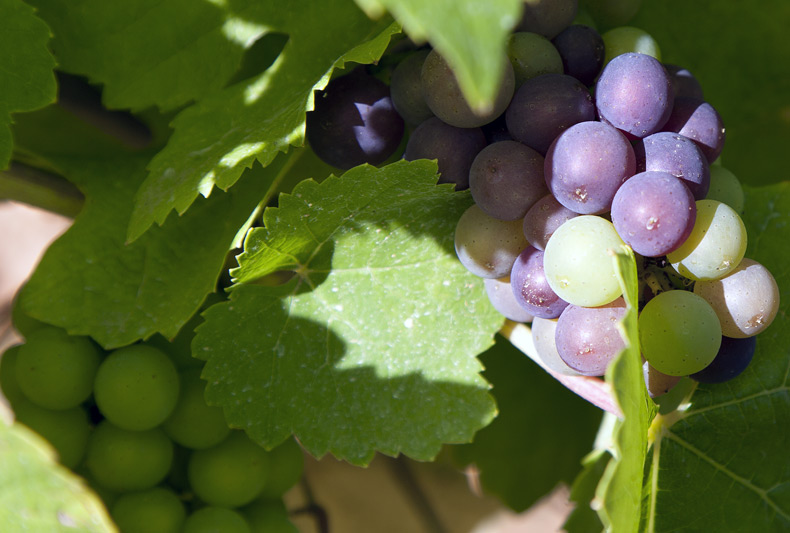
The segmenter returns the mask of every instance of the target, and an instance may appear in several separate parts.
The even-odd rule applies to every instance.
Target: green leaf
[[[523,511],[554,488],[560,482],[570,483],[579,471],[581,460],[589,450],[601,418],[601,411],[563,386],[506,340],[498,336],[496,345],[481,356],[481,361],[486,369],[483,375],[492,385],[492,391],[500,413],[493,422],[476,435],[473,443],[452,448],[453,455],[463,465],[474,463],[479,470],[483,487],[516,511]]]
[[[591,507],[595,494],[596,488],[599,483],[607,465],[611,459],[611,455],[604,450],[598,449],[591,452],[582,462],[583,469],[574,481],[571,489],[570,500],[575,503],[574,509],[568,517],[562,528],[566,533],[599,533],[603,530],[603,526],[595,511]]]
[[[9,414],[5,406],[0,406],[0,488],[0,522],[4,531],[59,532],[104,532],[111,533],[117,531],[100,501],[77,476],[55,462],[54,451],[48,443],[35,433],[24,426],[17,424],[10,425],[5,421]]]
[[[289,2],[268,2],[260,4],[262,12],[255,22],[288,34],[290,38],[282,53],[272,66],[257,78],[236,84],[205,99],[179,114],[173,124],[175,131],[167,147],[154,158],[150,165],[150,174],[136,195],[136,203],[129,229],[129,240],[137,239],[153,222],[162,223],[173,208],[182,215],[200,194],[207,197],[214,187],[226,190],[234,184],[243,171],[256,159],[266,167],[280,151],[285,151],[289,145],[303,146],[305,114],[313,105],[313,91],[325,87],[333,70],[349,62],[370,63],[379,59],[385,50],[392,34],[399,31],[399,27],[386,21],[372,22],[349,0],[293,0]]]
[[[718,0],[663,0],[644,2],[639,15],[629,24],[646,29],[661,45],[663,60],[689,69],[700,81],[707,99],[720,113],[725,123],[727,139],[722,156],[723,163],[744,182],[753,185],[775,183],[785,178],[787,174],[783,154],[790,143],[790,108],[787,97],[790,92],[790,41],[787,37],[787,21],[790,17],[790,3],[784,0],[764,0],[757,9],[745,9],[739,2],[722,2]]]
[[[434,457],[443,443],[465,443],[494,417],[495,408],[475,355],[488,348],[503,319],[489,304],[481,282],[462,267],[454,254],[453,233],[457,219],[472,201],[467,193],[455,193],[451,185],[438,186],[435,162],[397,162],[380,170],[364,165],[318,184],[310,180],[300,183],[290,195],[281,195],[278,208],[266,209],[263,227],[251,231],[235,275],[244,283],[232,291],[230,302],[210,307],[193,343],[194,354],[207,360],[202,377],[207,380],[207,401],[223,407],[230,426],[243,428],[258,442],[270,449],[293,433],[308,452],[319,457],[329,452],[354,464],[368,464],[376,450],[392,456],[401,453],[424,461]],[[298,274],[284,286],[268,287],[250,282],[277,270],[295,270]]]
[[[491,108],[499,88],[507,39],[520,19],[522,8],[522,0],[490,0],[483,2],[476,0],[356,0],[358,4],[372,16],[377,16],[386,8],[402,25],[404,29],[412,39],[419,42],[426,40],[447,60],[457,77],[465,96],[472,106],[479,109]]]
[[[0,0],[0,81],[0,170],[7,168],[12,154],[12,139],[9,127],[11,123],[11,113],[33,110],[54,102],[56,95],[56,84],[53,72],[55,61],[47,47],[50,37],[50,29],[34,13],[33,9],[20,0]]]
[[[606,381],[612,384],[613,394],[624,416],[624,420],[620,420],[616,423],[613,436],[613,457],[607,466],[596,491],[596,498],[603,503],[598,514],[607,531],[618,533],[636,532],[639,526],[643,471],[647,449],[647,430],[655,412],[655,406],[649,397],[644,383],[637,326],[638,304],[638,288],[636,264],[632,253],[628,247],[626,253],[618,253],[614,259],[627,307],[626,315],[621,323],[621,332],[628,346],[609,366],[606,373]]]
[[[260,37],[270,30],[255,19],[259,3],[252,0],[216,1],[168,0],[138,0],[122,2],[109,2],[102,0],[72,0],[66,3],[56,0],[31,0],[56,34],[52,46],[63,69],[69,72],[86,75],[95,82],[104,84],[103,100],[108,107],[141,110],[155,105],[164,110],[173,109],[221,89],[240,65],[243,53]]]
[[[773,324],[757,337],[757,348],[751,365],[736,379],[717,385],[699,385],[691,398],[691,407],[657,419],[654,425],[655,440],[645,487],[653,487],[645,506],[644,529],[650,533],[675,531],[704,532],[726,532],[758,531],[762,533],[781,532],[790,530],[790,435],[784,430],[790,422],[790,387],[788,383],[790,332],[787,316],[788,302],[790,298],[790,249],[786,246],[788,223],[790,219],[790,184],[785,182],[771,187],[755,189],[748,188],[744,219],[750,240],[747,256],[763,264],[772,272],[780,288],[781,302],[779,313]]]

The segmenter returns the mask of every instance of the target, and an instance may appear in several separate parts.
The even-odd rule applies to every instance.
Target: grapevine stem
[[[78,214],[84,202],[84,197],[77,187],[60,176],[17,162],[12,162],[8,170],[0,172],[0,199],[14,200],[72,218]]]
[[[623,415],[612,394],[611,385],[600,378],[584,376],[569,376],[560,374],[548,368],[542,361],[538,355],[533,342],[531,328],[526,325],[507,320],[499,333],[553,377],[570,390],[596,406],[622,419]]]

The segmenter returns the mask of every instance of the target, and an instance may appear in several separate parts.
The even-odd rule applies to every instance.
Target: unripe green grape
[[[21,401],[28,401],[21,389],[16,378],[16,365],[21,345],[16,345],[7,349],[0,358],[0,387],[3,395],[12,407]]]
[[[304,458],[302,449],[293,438],[289,439],[269,452],[269,462],[270,466],[265,486],[260,496],[266,498],[281,498],[283,494],[299,482],[304,468]]]
[[[93,479],[100,485],[110,490],[122,491],[143,490],[154,486],[164,479],[171,467],[173,456],[173,444],[160,428],[144,431],[128,431],[117,427],[105,420],[95,429],[88,442],[86,463]]]
[[[180,533],[186,518],[186,512],[182,503],[176,494],[168,489],[157,487],[149,490],[124,494],[115,501],[112,507],[111,514],[113,519],[123,533]]]
[[[700,371],[711,363],[718,352],[721,342],[722,332],[718,317],[709,304],[701,297],[691,292],[680,290],[671,290],[657,295],[646,304],[639,316],[638,321],[642,354],[652,367],[664,374],[671,376],[685,376]]]
[[[250,525],[252,533],[298,533],[298,529],[289,519],[288,512],[283,503],[282,499],[275,499],[271,500],[259,500],[243,508],[242,512]]]
[[[255,443],[242,431],[233,431],[223,442],[211,448],[194,451],[188,464],[188,475],[192,488],[196,495],[208,504],[227,507],[235,507],[247,504],[256,498],[262,491],[266,482],[270,466],[269,453]]]
[[[516,32],[511,35],[508,42],[507,54],[514,71],[516,87],[520,86],[529,79],[543,74],[554,73],[562,74],[564,70],[561,56],[555,46],[545,37],[536,33],[528,32]]]
[[[71,409],[57,411],[43,408],[28,401],[20,401],[14,407],[16,419],[46,439],[57,451],[60,463],[68,468],[73,469],[79,465],[85,453],[90,431],[90,425],[87,414],[83,408],[78,406]]]
[[[712,164],[710,167],[710,186],[707,194],[706,199],[715,200],[719,201],[731,207],[739,214],[743,214],[745,200],[742,185],[736,176],[729,170],[719,164]]]
[[[604,42],[605,50],[605,54],[604,65],[608,64],[613,58],[623,54],[632,52],[645,54],[661,60],[661,54],[659,46],[656,40],[648,33],[638,28],[626,26],[622,26],[610,30],[601,35]]]
[[[42,407],[57,410],[63,410],[75,407],[90,397],[94,380],[101,357],[99,349],[87,337],[71,336],[59,328],[45,327],[32,333],[20,350],[16,365],[16,378],[22,391],[29,400]]]
[[[122,429],[141,431],[153,428],[165,421],[173,411],[179,396],[179,378],[175,367],[167,355],[160,350],[146,345],[139,344],[117,350],[109,355],[100,366],[95,378],[94,393],[98,408],[106,418]]]
[[[226,508],[209,506],[198,510],[188,516],[184,525],[183,533],[252,533],[250,526],[246,519],[239,512]]]
[[[188,448],[197,449],[208,448],[217,444],[224,440],[230,431],[221,408],[207,405],[204,396],[205,382],[200,379],[200,369],[190,369],[180,372],[181,393],[177,403],[172,413],[162,426],[164,430],[173,441]]]
[[[49,327],[49,325],[30,316],[22,310],[18,296],[13,302],[11,315],[12,323],[17,332],[24,338],[26,339],[37,330]]]

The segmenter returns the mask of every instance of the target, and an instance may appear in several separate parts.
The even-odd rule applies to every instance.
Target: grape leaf
[[[291,195],[281,195],[278,208],[268,208],[264,214],[265,227],[250,231],[235,274],[241,284],[232,291],[230,301],[210,307],[192,345],[195,355],[207,360],[202,377],[207,380],[207,401],[223,407],[230,426],[242,427],[257,441],[269,449],[293,433],[310,453],[319,457],[329,452],[354,464],[367,464],[377,450],[389,455],[402,453],[423,461],[433,458],[443,443],[468,442],[476,431],[490,422],[496,410],[475,355],[488,348],[504,319],[489,304],[480,280],[464,270],[453,252],[453,233],[458,216],[472,203],[468,193],[455,193],[450,185],[437,186],[436,163],[422,161],[398,162],[380,169],[364,165],[318,184],[310,180],[298,184]],[[258,278],[283,269],[297,272],[290,282],[274,288],[253,283]]]
[[[509,35],[520,19],[522,8],[522,0],[491,0],[484,2],[477,0],[444,0],[440,1],[408,0],[355,0],[370,16],[379,16],[385,9],[391,12],[411,38],[416,41],[428,40],[450,64],[467,99],[473,107],[480,109],[490,108],[497,94],[501,77],[506,44]]]
[[[11,157],[13,143],[10,129],[11,113],[32,110],[42,107],[54,101],[56,96],[56,84],[53,72],[55,61],[47,47],[50,37],[50,31],[44,22],[35,16],[32,8],[19,0],[0,0],[0,81],[0,170],[7,168]]]
[[[715,0],[664,0],[643,3],[640,13],[630,24],[647,30],[660,44],[664,61],[686,67],[700,80],[706,99],[721,113],[726,129],[727,139],[722,156],[723,163],[744,182],[754,185],[774,183],[786,177],[786,164],[782,156],[790,142],[790,106],[786,97],[790,92],[790,41],[787,37],[787,21],[790,17],[790,4],[784,0],[767,0],[760,3],[759,9],[745,9],[741,3]]]
[[[4,406],[0,406],[0,486],[0,523],[5,531],[88,532],[96,533],[103,532],[111,533],[117,531],[98,497],[90,491],[79,478],[55,461],[55,452],[48,443],[35,433],[24,426],[17,424],[9,425],[6,421],[10,414]]]
[[[569,499],[576,505],[563,526],[563,531],[570,533],[599,533],[604,529],[598,516],[591,506],[597,486],[611,458],[609,453],[601,449],[594,449],[582,462],[583,468],[573,483]]]
[[[790,295],[790,249],[786,246],[790,213],[790,184],[785,183],[758,189],[748,188],[744,219],[750,240],[747,256],[763,264],[772,272],[780,288],[781,302],[779,314],[772,325],[757,337],[757,349],[751,364],[737,379],[718,385],[699,385],[691,398],[691,407],[659,418],[655,423],[655,439],[645,483],[651,490],[645,504],[643,521],[645,530],[651,533],[675,531],[704,532],[725,532],[758,531],[764,533],[788,531],[790,526],[790,436],[784,429],[790,422],[790,355],[787,348],[790,340],[787,312]]]
[[[349,62],[370,63],[380,59],[392,35],[400,28],[386,20],[373,23],[349,0],[296,0],[285,3],[260,3],[262,12],[256,22],[290,35],[290,39],[273,65],[257,78],[236,84],[207,98],[180,113],[173,122],[175,131],[168,145],[151,162],[149,175],[137,193],[129,230],[129,240],[137,239],[153,222],[162,223],[173,208],[183,215],[199,194],[207,197],[214,187],[227,190],[256,158],[264,166],[268,165],[278,152],[286,150],[289,145],[303,145],[305,113],[313,107],[313,90],[325,87],[333,70]]]
[[[582,458],[587,454],[601,418],[601,411],[566,388],[526,357],[509,342],[498,336],[496,345],[479,357],[486,369],[483,375],[492,385],[492,393],[497,403],[499,415],[490,425],[478,432],[473,443],[451,448],[454,457],[463,465],[474,463],[480,471],[480,478],[484,488],[516,511],[523,511],[562,481],[570,483],[579,471]]]
[[[614,259],[617,265],[618,275],[627,307],[626,315],[620,325],[627,346],[607,368],[606,381],[612,384],[613,394],[624,416],[624,420],[618,420],[615,426],[613,436],[614,441],[613,456],[606,468],[596,491],[596,497],[602,504],[598,514],[607,531],[619,533],[636,532],[639,525],[643,472],[648,443],[647,430],[655,412],[655,406],[648,396],[643,376],[637,325],[638,303],[638,289],[636,263],[632,252],[628,249],[628,253],[618,253]]]

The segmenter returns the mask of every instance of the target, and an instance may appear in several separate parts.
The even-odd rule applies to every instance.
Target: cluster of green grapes
[[[207,405],[204,396],[205,383],[200,377],[203,362],[191,357],[190,342],[198,317],[186,325],[183,333],[170,342],[161,337],[106,353],[88,337],[72,336],[62,330],[36,321],[15,310],[14,323],[26,341],[7,350],[0,359],[0,386],[18,421],[33,429],[52,444],[62,464],[83,476],[102,498],[122,533],[296,533],[283,502],[283,494],[300,480],[303,467],[302,448],[292,439],[268,452],[251,440],[243,431],[230,429],[220,408]]]

